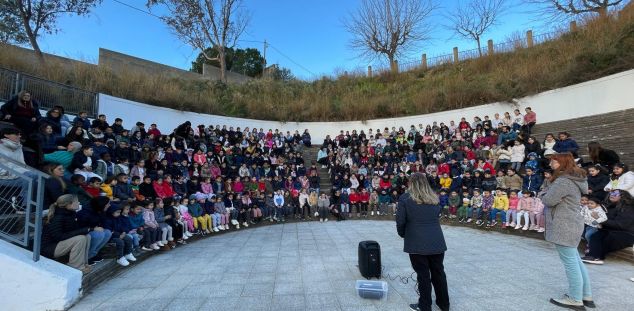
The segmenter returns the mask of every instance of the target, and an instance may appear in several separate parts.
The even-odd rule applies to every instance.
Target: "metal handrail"
[[[22,246],[28,249],[31,239],[31,232],[33,235],[33,261],[38,261],[40,257],[42,228],[43,209],[45,180],[51,176],[22,163],[17,162],[1,154],[0,155],[0,169],[16,177],[3,179],[1,187],[6,189],[0,192],[0,203],[3,203],[3,209],[1,214],[0,237],[5,240]],[[17,204],[18,193],[22,194],[22,202],[24,203],[25,209],[22,215],[13,210],[13,204]],[[10,231],[17,227],[19,230],[17,235]],[[35,191],[35,198],[33,201],[33,191]]]

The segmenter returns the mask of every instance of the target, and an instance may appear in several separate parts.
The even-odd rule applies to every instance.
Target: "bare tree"
[[[0,26],[1,37],[6,38],[8,42],[22,43],[29,42],[42,63],[46,62],[45,61],[37,40],[42,32],[50,34],[56,33],[59,30],[56,25],[57,17],[63,14],[85,15],[90,13],[90,10],[103,1],[101,0],[0,0],[0,16],[2,19]]]
[[[181,40],[200,51],[206,59],[219,61],[222,82],[227,82],[226,49],[234,47],[247,26],[250,19],[242,5],[242,0],[148,0],[147,6],[161,5],[168,9],[171,14],[160,17]],[[215,58],[207,48],[211,46],[218,52]]]
[[[602,16],[606,16],[609,10],[619,8],[626,4],[627,1],[621,0],[525,0],[527,3],[538,6],[537,13],[538,13],[548,19],[555,21],[575,16],[591,14]]]
[[[435,9],[437,5],[431,0],[363,0],[357,12],[350,15],[348,19],[344,21],[344,26],[353,36],[350,44],[352,48],[360,51],[361,55],[371,58],[381,55],[387,57],[391,66],[398,56],[414,47],[422,41],[428,39],[429,27],[427,20]]]
[[[477,42],[479,55],[482,56],[481,43],[481,36],[496,24],[499,17],[504,12],[505,6],[505,0],[471,0],[464,5],[459,4],[455,12],[447,17],[451,23],[448,27],[458,35],[468,39],[471,39]]]

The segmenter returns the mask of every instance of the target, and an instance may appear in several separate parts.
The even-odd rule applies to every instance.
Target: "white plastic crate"
[[[388,292],[388,283],[384,281],[362,280],[356,280],[356,289],[359,296],[366,299],[386,300]]]

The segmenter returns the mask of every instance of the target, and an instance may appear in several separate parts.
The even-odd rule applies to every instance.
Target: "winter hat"
[[[533,157],[537,158],[537,154],[534,152],[530,152],[528,155],[529,159],[531,157]]]
[[[73,150],[72,153],[76,153],[77,151],[81,150],[82,146],[82,144],[78,142],[74,141],[72,142],[70,142],[69,145],[73,146]]]

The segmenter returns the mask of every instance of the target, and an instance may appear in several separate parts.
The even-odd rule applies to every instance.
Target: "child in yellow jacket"
[[[448,174],[447,173],[443,173],[442,177],[440,177],[439,181],[441,188],[450,189],[452,182],[452,178],[448,176]]]
[[[495,195],[493,207],[490,212],[490,224],[487,224],[488,227],[492,227],[496,226],[497,222],[496,217],[499,212],[501,215],[502,228],[506,228],[507,225],[506,220],[506,212],[509,208],[509,200],[506,192],[499,187],[496,192],[496,197]]]

